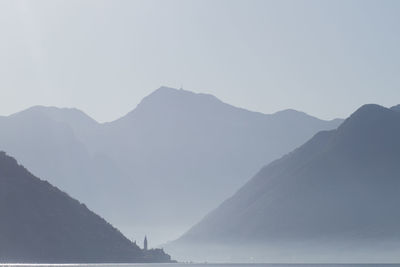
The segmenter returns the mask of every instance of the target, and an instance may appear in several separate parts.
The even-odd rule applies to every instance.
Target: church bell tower
[[[148,249],[148,245],[147,236],[145,236],[144,241],[144,250],[147,251]]]

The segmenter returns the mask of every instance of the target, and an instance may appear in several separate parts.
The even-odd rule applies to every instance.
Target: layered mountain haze
[[[153,242],[159,243],[176,238],[214,207],[234,192],[263,165],[283,155],[303,143],[318,131],[335,129],[342,120],[324,121],[298,111],[288,110],[268,115],[234,107],[225,103],[210,95],[193,93],[188,91],[162,87],[148,96],[130,113],[116,121],[100,124],[78,110],[37,107],[0,119],[0,148],[17,158],[35,174],[53,183],[88,205],[131,237],[140,239],[147,233]]]
[[[109,178],[115,175],[119,175],[119,170],[113,166],[112,160],[104,155],[96,155],[90,151],[84,141],[84,137],[95,131],[98,124],[83,113],[75,109],[60,109],[52,107],[41,107],[37,106],[7,117],[0,117],[0,148],[16,158],[34,174],[47,180],[77,198],[91,204],[96,208],[101,206],[107,209],[111,203],[107,199],[98,197],[102,194],[107,195],[115,183]]]
[[[117,230],[96,214],[90,211],[87,207],[50,184],[37,178],[30,173],[14,159],[8,156],[4,152],[0,152],[0,262],[15,263],[53,263],[136,262],[169,262],[171,258],[161,250],[143,250],[126,238]]]
[[[210,256],[207,260],[232,260],[232,256],[242,260],[253,257],[260,261],[369,262],[398,262],[400,239],[400,213],[398,206],[400,199],[400,115],[397,108],[389,109],[373,104],[363,106],[354,113],[336,130],[320,132],[302,146],[278,160],[269,164],[236,193],[208,215],[179,239],[171,245],[170,251],[189,257]]]

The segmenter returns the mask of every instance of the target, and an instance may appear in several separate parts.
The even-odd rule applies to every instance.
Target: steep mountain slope
[[[77,110],[36,107],[13,116],[0,118],[0,148],[15,156],[34,173],[48,180],[84,202],[128,234],[140,238],[147,233],[154,242],[161,242],[175,238],[212,208],[234,192],[265,163],[283,155],[304,142],[318,131],[336,128],[342,120],[324,121],[294,110],[288,110],[269,115],[240,109],[224,103],[213,96],[162,87],[147,97],[129,114],[111,123],[99,124]]]
[[[308,142],[293,152],[268,165],[235,194],[207,216],[178,240],[176,246],[186,246],[204,244],[203,248],[208,246],[235,247],[240,244],[257,247],[282,247],[286,249],[281,255],[301,257],[296,249],[313,246],[315,256],[322,247],[328,248],[324,253],[332,256],[341,247],[341,254],[345,249],[354,253],[366,246],[382,244],[390,244],[390,255],[385,254],[384,260],[393,260],[400,247],[400,212],[397,206],[400,200],[400,113],[377,105],[364,105],[353,114],[336,130],[318,133]],[[358,255],[359,260],[371,259],[371,255],[382,253],[383,249],[375,247],[372,254],[365,253]],[[337,262],[343,259],[336,255]],[[352,259],[348,254],[345,259]]]
[[[178,233],[200,218],[211,208],[235,191],[266,162],[282,155],[304,142],[319,130],[336,128],[341,121],[323,121],[300,112],[289,110],[270,115],[240,109],[224,103],[213,96],[204,94],[197,94],[187,91],[163,87],[148,96],[130,113],[119,120],[106,124],[105,136],[112,136],[113,142],[102,151],[112,157],[135,181],[131,187],[141,188],[135,194],[146,200],[146,205],[159,213],[142,214],[143,218],[151,222],[161,222],[170,226],[165,231]],[[140,210],[141,206],[133,205],[132,210]]]
[[[31,174],[14,159],[8,156],[4,152],[0,152],[0,262],[27,262],[36,263],[43,262],[52,263],[83,262],[148,262],[169,261],[169,256],[160,251],[143,251],[137,246],[126,238],[117,230],[100,217],[92,212],[79,202],[48,183],[37,178]]]

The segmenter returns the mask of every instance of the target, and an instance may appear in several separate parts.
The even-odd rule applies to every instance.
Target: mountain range
[[[14,159],[8,156],[4,152],[0,152],[0,263],[75,263],[158,262],[171,262],[170,257],[159,249],[143,250],[124,236],[115,228],[99,216],[89,210],[86,206],[50,184],[34,176]]]
[[[286,110],[272,114],[264,114],[235,107],[221,101],[214,96],[169,88],[161,87],[141,101],[135,109],[120,119],[107,123],[98,123],[80,110],[37,106],[12,115],[0,118],[0,149],[15,157],[34,174],[50,182],[86,204],[97,213],[102,215],[133,239],[142,239],[146,233],[154,243],[159,243],[176,238],[185,230],[198,221],[209,211],[233,193],[264,165],[296,148],[321,130],[335,129],[343,120],[324,121],[295,110]]]
[[[277,262],[398,262],[400,239],[400,211],[397,206],[400,201],[400,115],[399,105],[390,109],[378,105],[368,104],[358,109],[335,130],[321,131],[299,148],[262,168],[252,179],[176,241],[170,244],[170,251],[194,259],[200,256],[204,259],[216,261],[247,261],[251,260]]]

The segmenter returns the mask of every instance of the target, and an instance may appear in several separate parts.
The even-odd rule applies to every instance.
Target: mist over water
[[[216,264],[212,263],[185,263],[173,264],[169,263],[159,264],[154,264],[148,263],[150,264],[0,264],[0,267],[26,267],[30,266],[35,267],[115,267],[119,266],[124,267],[185,267],[189,266],[198,267],[250,267],[248,266],[257,267],[361,267],[365,266],[372,267],[378,267],[385,266],[396,267],[400,266],[400,264],[273,264],[251,263],[240,264],[224,263],[220,263]]]

